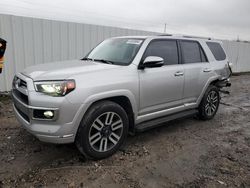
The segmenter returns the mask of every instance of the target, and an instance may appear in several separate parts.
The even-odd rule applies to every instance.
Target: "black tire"
[[[198,117],[203,120],[208,120],[212,119],[215,115],[218,109],[220,102],[220,98],[219,91],[217,87],[213,85],[210,85],[207,89],[203,97],[198,109],[199,110]],[[213,98],[211,97],[212,95],[213,97]]]
[[[125,141],[127,137],[129,125],[128,117],[125,111],[119,104],[109,101],[102,101],[93,105],[87,112],[84,116],[79,126],[75,142],[77,147],[82,154],[87,158],[96,160],[105,158],[110,156],[116,152],[121,146]],[[116,130],[114,130],[114,126],[116,126]],[[120,123],[117,121],[121,121],[123,123]],[[114,125],[118,122],[119,124]]]

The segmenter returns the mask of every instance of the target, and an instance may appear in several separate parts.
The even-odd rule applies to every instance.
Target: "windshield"
[[[84,59],[88,59],[95,60],[101,62],[105,62],[105,61],[113,64],[124,65],[128,65],[132,62],[140,47],[143,41],[143,39],[119,38],[115,38],[113,39],[108,39],[104,41],[101,43],[90,52]]]

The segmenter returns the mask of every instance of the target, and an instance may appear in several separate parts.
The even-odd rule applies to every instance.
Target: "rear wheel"
[[[218,89],[216,86],[210,85],[207,89],[199,106],[199,118],[203,120],[207,120],[212,119],[215,115],[218,109],[220,101],[220,97]]]
[[[77,135],[76,140],[76,144],[80,152],[86,156],[87,158],[98,159],[106,158],[116,152],[124,142],[127,136],[128,132],[128,118],[126,113],[124,109],[119,105],[113,102],[109,101],[103,101],[93,105],[88,111],[84,117],[80,125]]]

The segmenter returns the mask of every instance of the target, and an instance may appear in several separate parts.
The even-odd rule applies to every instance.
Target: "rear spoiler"
[[[6,44],[7,42],[3,39],[0,38],[0,75],[2,72],[4,60],[4,55],[6,48]]]

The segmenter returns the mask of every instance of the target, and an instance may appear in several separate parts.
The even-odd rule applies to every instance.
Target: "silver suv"
[[[147,37],[135,36],[133,37],[118,37],[105,40],[87,54],[83,59],[45,64],[30,67],[14,76],[12,93],[15,113],[18,120],[27,130],[41,141],[55,143],[75,143],[82,154],[89,158],[98,159],[108,157],[118,150],[125,140],[128,134],[146,130],[161,124],[161,123],[182,117],[197,115],[201,120],[208,120],[213,118],[219,106],[220,98],[219,92],[223,87],[230,86],[229,79],[231,72],[227,57],[220,42],[209,39],[205,39],[186,37],[164,36],[153,36]]]

